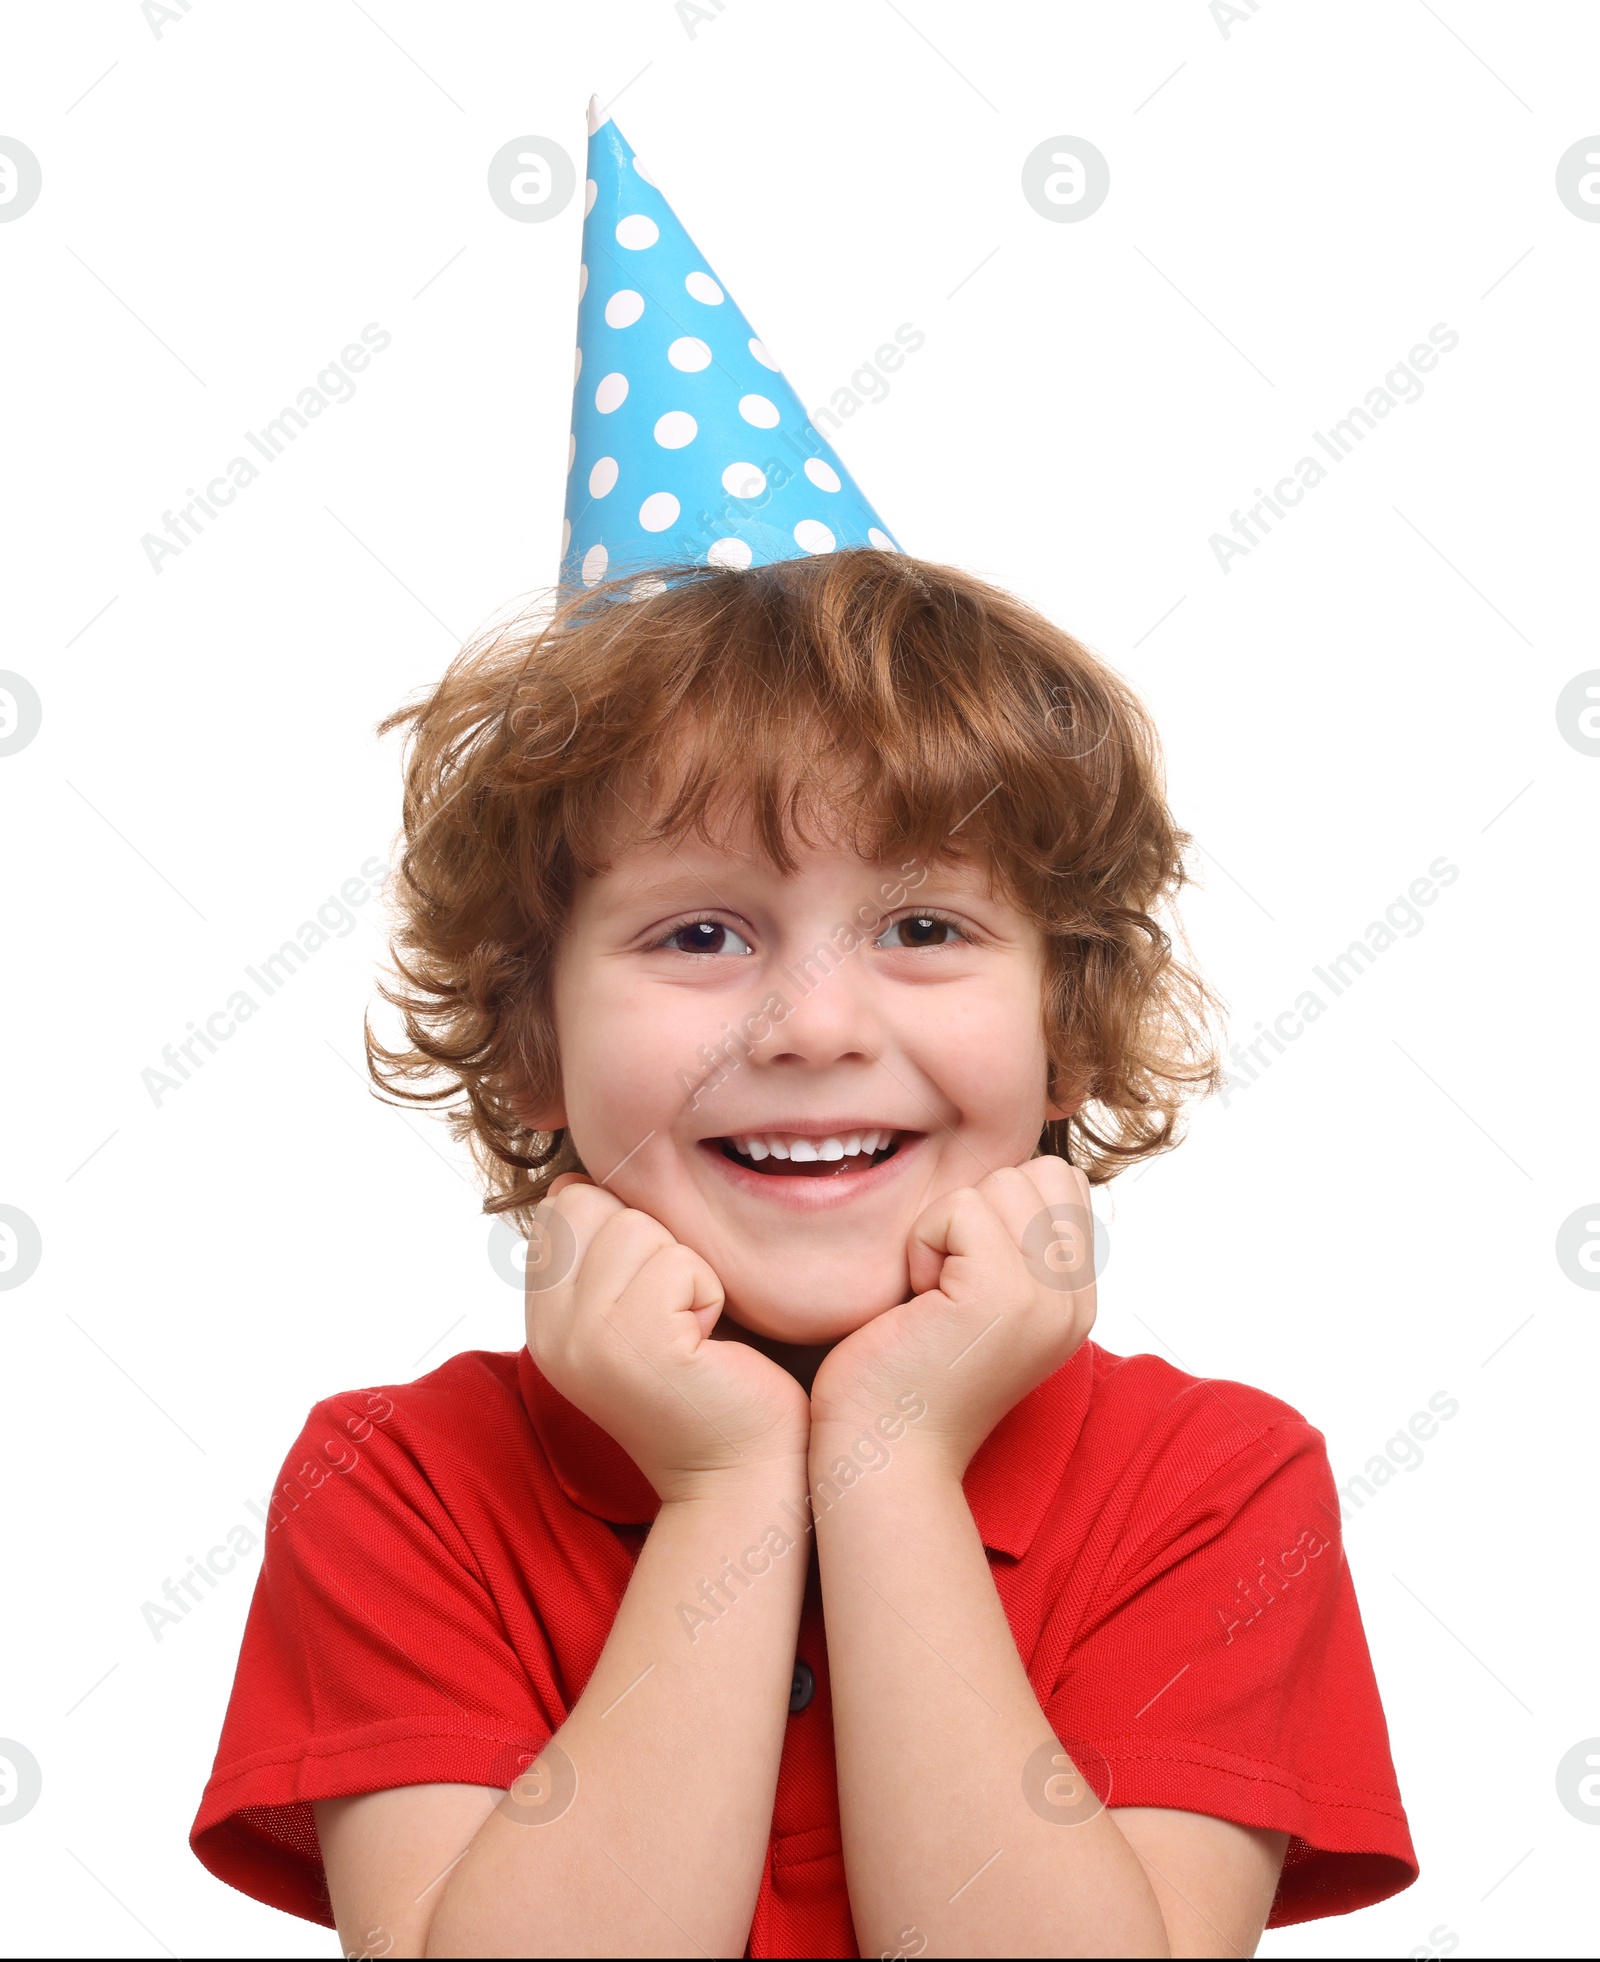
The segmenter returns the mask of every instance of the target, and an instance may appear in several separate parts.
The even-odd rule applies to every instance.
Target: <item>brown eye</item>
[[[671,933],[664,944],[672,950],[692,954],[747,954],[753,951],[740,935],[722,923],[712,920],[703,920],[680,926]]]
[[[943,946],[961,937],[954,922],[933,915],[913,915],[894,922],[877,943],[880,947],[923,948]]]

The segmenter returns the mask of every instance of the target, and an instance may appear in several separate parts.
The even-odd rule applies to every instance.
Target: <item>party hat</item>
[[[574,590],[669,560],[741,567],[852,547],[901,549],[827,441],[813,427],[798,398],[614,123],[596,101],[591,102],[575,386],[562,557],[562,586]]]

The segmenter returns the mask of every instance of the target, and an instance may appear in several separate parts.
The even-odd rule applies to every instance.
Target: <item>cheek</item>
[[[1030,986],[963,1003],[959,1015],[930,1021],[919,1044],[923,1066],[961,1113],[966,1127],[994,1134],[1037,1131],[1043,1120],[1047,1064],[1038,991]]]
[[[654,989],[646,995],[590,973],[556,987],[556,1029],[569,1122],[581,1152],[585,1145],[615,1147],[618,1159],[648,1130],[671,1128],[708,1070],[700,1049],[719,1033],[719,1025],[687,991]]]

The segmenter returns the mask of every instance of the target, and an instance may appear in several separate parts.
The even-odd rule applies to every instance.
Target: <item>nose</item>
[[[757,1051],[758,1059],[769,1067],[824,1067],[838,1062],[875,1061],[883,1046],[881,1029],[871,1004],[869,979],[858,956],[819,942],[815,949],[783,972],[781,990],[789,1011],[780,1019],[774,1017],[772,1038]]]

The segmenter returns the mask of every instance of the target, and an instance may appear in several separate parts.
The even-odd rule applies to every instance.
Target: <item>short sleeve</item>
[[[311,1802],[416,1783],[447,1782],[508,1786],[563,1720],[548,1654],[525,1628],[515,1644],[462,1528],[410,1449],[385,1395],[377,1391],[335,1398],[315,1407],[286,1461],[262,1525],[265,1547],[217,1756],[191,1835],[192,1850],[215,1875],[266,1903],[332,1927]]]
[[[1269,1925],[1281,1925],[1367,1906],[1408,1886],[1418,1871],[1392,1765],[1386,1725],[1342,1543],[1335,1489],[1320,1434],[1287,1413],[1260,1426],[1147,1531],[1129,1534],[1075,1632],[1045,1712],[1062,1741],[1091,1747],[1084,1773],[1097,1785],[1092,1753],[1104,1756],[1110,1806],[1172,1807],[1289,1834],[1289,1847]]]

